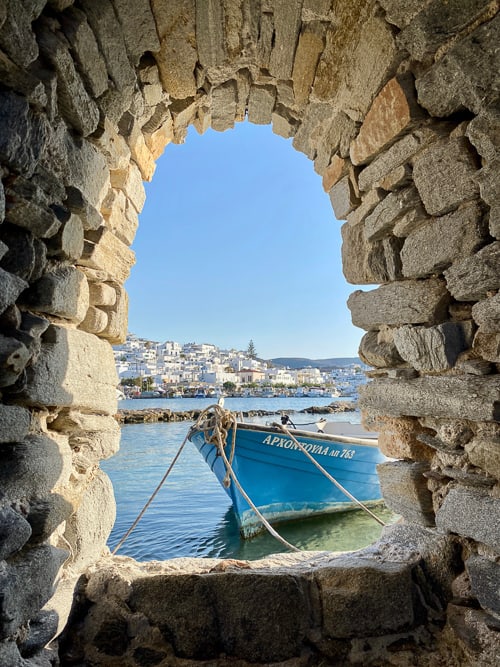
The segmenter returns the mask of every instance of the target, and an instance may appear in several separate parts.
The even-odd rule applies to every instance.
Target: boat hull
[[[232,467],[238,481],[253,503],[270,523],[274,523],[328,513],[353,509],[360,507],[327,478],[307,457],[290,437],[274,427],[260,427],[240,423],[237,428],[235,450]],[[381,501],[381,493],[376,468],[377,463],[387,460],[379,451],[376,440],[348,438],[294,431],[292,436],[304,446],[320,465],[358,500],[369,505]],[[223,483],[226,472],[225,464],[215,445],[208,443],[202,430],[193,430],[190,438],[229,495],[243,536],[250,537],[263,529],[262,522],[232,481],[226,489]],[[230,446],[226,443],[225,452],[229,459]],[[230,429],[226,442],[231,443],[232,433]]]

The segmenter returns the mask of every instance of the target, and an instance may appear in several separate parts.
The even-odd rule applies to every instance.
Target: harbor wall
[[[500,410],[499,5],[498,0],[426,0],[422,2],[323,0],[213,0],[138,0],[6,0],[0,12],[0,665],[87,664],[91,665],[202,664],[347,664],[494,665],[499,646],[500,464]],[[128,301],[124,285],[135,259],[130,248],[145,199],[144,181],[152,180],[157,159],[169,143],[183,143],[189,126],[225,131],[244,119],[271,127],[312,161],[343,231],[342,264],[347,282],[372,288],[354,291],[348,302],[354,324],[365,331],[358,353],[373,370],[360,399],[366,427],[379,430],[381,450],[394,460],[378,467],[385,501],[405,521],[363,553],[337,559],[252,564],[187,562],[137,564],[108,555],[105,544],[115,518],[113,487],[98,463],[118,451],[120,433],[115,418],[117,376],[111,346],[126,338]]]

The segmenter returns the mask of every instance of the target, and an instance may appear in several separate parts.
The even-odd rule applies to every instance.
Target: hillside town
[[[359,363],[325,369],[309,366],[297,369],[278,366],[257,357],[252,340],[246,351],[220,349],[216,345],[207,343],[181,343],[170,341],[161,343],[145,339],[129,333],[124,344],[114,346],[115,361],[120,383],[120,397],[135,398],[163,397],[168,398],[219,396],[223,394],[237,396],[343,396],[356,397],[358,387],[366,381],[363,364]]]

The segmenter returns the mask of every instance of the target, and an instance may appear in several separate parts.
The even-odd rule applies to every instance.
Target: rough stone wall
[[[335,661],[339,664],[411,664],[417,653],[421,664],[496,664],[500,618],[498,579],[500,543],[499,459],[500,366],[499,49],[500,16],[498,0],[427,0],[423,2],[323,0],[150,0],[5,0],[0,11],[0,665],[49,664],[57,649],[42,649],[67,621],[77,579],[86,572],[62,654],[65,664],[175,664],[178,659],[210,664]],[[123,286],[134,260],[130,247],[145,198],[143,182],[153,177],[155,161],[169,142],[182,143],[188,128],[224,130],[244,119],[269,125],[312,160],[342,224],[344,273],[349,283],[381,286],[350,295],[353,322],[366,331],[359,353],[374,369],[362,399],[366,423],[381,430],[380,447],[395,461],[379,467],[385,499],[414,528],[400,528],[361,556],[309,565],[309,572],[252,566],[252,571],[210,572],[201,563],[168,577],[155,565],[139,566],[101,558],[114,518],[113,489],[98,464],[117,450],[120,432],[114,420],[116,377],[110,345],[123,339],[127,324],[127,296]],[[252,598],[243,617],[238,600]],[[196,617],[187,631],[186,617]]]

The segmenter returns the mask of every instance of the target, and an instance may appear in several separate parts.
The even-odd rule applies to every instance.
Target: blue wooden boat
[[[263,530],[262,522],[238,488],[234,477],[254,505],[271,524],[327,513],[356,509],[360,506],[324,475],[298,446],[300,442],[311,457],[351,495],[366,506],[381,502],[381,493],[376,468],[377,463],[387,460],[379,451],[376,433],[360,435],[361,427],[350,424],[330,422],[340,432],[333,434],[294,429],[285,433],[278,425],[266,426],[236,422],[230,425],[225,435],[222,453],[214,433],[214,417],[209,415],[192,427],[189,436],[231,499],[242,537],[249,537]],[[227,461],[231,461],[233,477],[229,476]]]

